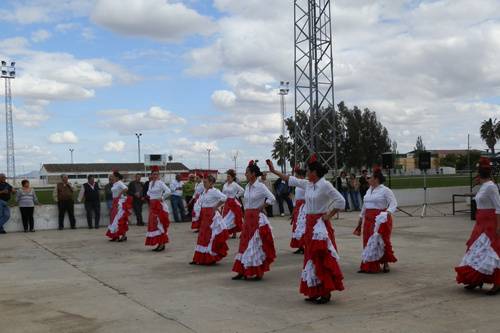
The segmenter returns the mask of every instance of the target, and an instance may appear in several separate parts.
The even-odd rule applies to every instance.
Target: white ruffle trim
[[[305,204],[304,204],[300,207],[297,219],[295,232],[292,233],[292,238],[299,240],[304,236],[306,228],[306,215]]]
[[[385,243],[382,238],[380,234],[378,233],[380,226],[388,221],[388,212],[382,212],[376,216],[375,221],[374,232],[369,238],[366,246],[363,250],[362,255],[362,262],[364,263],[377,261],[381,259],[384,255],[385,251]]]
[[[317,277],[315,273],[315,266],[312,260],[308,260],[302,272],[301,277],[302,281],[306,282],[308,287],[313,287],[317,286],[321,284],[321,282]]]
[[[322,218],[319,218],[316,223],[313,229],[313,234],[312,239],[315,240],[323,241],[327,241],[327,246],[330,253],[338,262],[340,259],[340,257],[333,244],[328,234],[325,223]]]
[[[114,218],[112,223],[108,226],[108,230],[112,233],[116,233],[118,230],[118,225],[119,221],[123,216],[125,212],[123,206],[126,201],[126,196],[121,196],[118,202],[117,206],[118,210]]]
[[[246,268],[251,267],[257,267],[262,265],[266,259],[266,255],[263,249],[263,245],[262,240],[260,236],[260,230],[259,228],[268,225],[272,229],[266,215],[260,212],[259,219],[259,226],[256,230],[253,236],[250,240],[246,249],[243,253],[238,253],[234,259],[241,261],[242,265]]]
[[[500,269],[500,259],[498,255],[491,246],[491,242],[488,236],[483,232],[474,242],[463,258],[460,266],[470,266],[475,270],[483,274],[488,275],[492,275],[496,269]]]
[[[235,214],[230,210],[223,219],[223,221],[225,225],[228,230],[232,229],[236,227],[235,220]]]
[[[218,254],[212,251],[213,242],[216,236],[223,232],[226,228],[226,227],[223,221],[222,217],[219,212],[216,212],[213,219],[212,223],[210,227],[212,231],[211,234],[211,238],[209,244],[206,246],[196,245],[195,250],[197,252],[204,253],[208,253],[212,256],[216,256]]]
[[[193,207],[194,216],[192,217],[192,221],[196,222],[197,221],[199,220],[202,206],[201,203],[201,198],[198,198],[198,199],[195,203]]]

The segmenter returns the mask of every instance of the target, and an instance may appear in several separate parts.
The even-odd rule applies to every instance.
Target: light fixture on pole
[[[12,114],[12,103],[11,80],[15,78],[16,74],[15,67],[15,62],[10,62],[10,66],[6,61],[2,60],[1,63],[0,73],[1,77],[5,80],[5,99],[6,131],[6,147],[7,169],[7,177],[12,179],[12,180],[15,185],[16,181],[15,163],[14,144],[13,117]]]
[[[69,150],[71,155],[71,164],[74,164],[74,157],[73,153],[74,155],[74,151],[75,149],[74,148],[70,148]]]
[[[211,170],[211,153],[212,149],[211,148],[207,148],[208,158],[208,170]]]
[[[281,132],[282,142],[281,146],[283,162],[282,167],[282,172],[286,174],[286,149],[285,145],[287,141],[285,135],[285,130],[286,108],[286,103],[285,98],[289,93],[289,82],[287,81],[281,81],[280,84],[280,88],[279,92],[281,105]]]
[[[239,151],[236,151],[232,157],[232,158],[234,162],[234,168],[236,174],[237,172],[237,160],[239,153]]]
[[[135,133],[136,138],[137,137],[138,153],[138,163],[141,163],[141,153],[140,138],[142,137],[142,133]]]

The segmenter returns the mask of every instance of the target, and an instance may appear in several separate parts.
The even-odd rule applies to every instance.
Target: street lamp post
[[[14,147],[14,140],[13,117],[12,103],[11,80],[15,78],[16,75],[15,64],[13,61],[8,64],[7,61],[2,60],[1,62],[0,77],[5,80],[5,94],[6,136],[7,177],[12,179],[13,183],[16,184],[15,158]]]
[[[210,172],[211,168],[211,153],[212,149],[208,148],[207,150],[208,156],[208,169]]]
[[[70,148],[69,150],[71,155],[71,164],[74,164],[74,157],[73,153],[74,155],[74,151],[75,149],[74,148]]]
[[[282,145],[281,150],[282,148],[282,155],[283,161],[282,168],[282,172],[286,174],[286,151],[285,142],[286,144],[285,135],[285,128],[286,108],[286,104],[285,97],[288,95],[289,91],[289,82],[287,81],[281,81],[280,84],[280,88],[279,92],[281,105],[281,127]]]
[[[234,162],[234,168],[236,174],[237,172],[237,160],[239,153],[240,152],[236,151],[232,158]]]
[[[138,163],[141,163],[141,151],[140,140],[142,136],[142,133],[135,133],[136,138],[137,137],[138,153]]]

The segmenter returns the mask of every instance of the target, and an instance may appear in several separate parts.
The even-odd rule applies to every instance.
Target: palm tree
[[[486,144],[490,150],[492,154],[495,154],[495,146],[497,142],[500,138],[500,123],[495,119],[490,118],[482,122],[480,129],[480,134],[482,139]]]
[[[284,173],[285,169],[286,160],[291,161],[292,144],[288,139],[280,135],[278,139],[275,141],[273,145],[272,156],[273,159],[277,160],[277,163],[281,168]]]

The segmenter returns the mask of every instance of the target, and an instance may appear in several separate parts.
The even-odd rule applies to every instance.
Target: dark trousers
[[[279,195],[277,199],[279,208],[280,214],[284,214],[284,207],[283,205],[284,201],[285,201],[288,207],[290,214],[293,212],[293,207],[294,209],[293,203],[289,195]]]
[[[270,205],[265,207],[266,211],[268,217],[273,217],[273,207],[274,206]]]
[[[27,230],[33,231],[34,229],[34,216],[33,218],[34,211],[34,207],[20,207],[20,212],[21,214],[24,231],[29,231]]]
[[[72,200],[59,200],[58,204],[59,212],[59,229],[63,229],[64,227],[64,220],[65,214],[67,211],[69,217],[71,229],[76,227],[76,221],[74,215],[74,201]]]
[[[185,196],[185,200],[187,204],[187,208],[189,217],[193,216],[192,215],[192,213],[194,205],[190,203],[193,197],[191,196]]]
[[[95,225],[94,225],[96,229],[99,228],[100,216],[100,201],[90,202],[85,201],[84,203],[84,207],[85,207],[88,226],[89,229],[93,227],[92,224],[92,216],[94,216],[94,220]]]
[[[137,220],[137,225],[142,225],[144,224],[142,215],[142,211],[143,201],[140,199],[134,198],[133,201],[133,210]]]
[[[183,198],[180,196],[176,195],[172,195],[171,197],[171,201],[174,218],[175,222],[183,222],[184,220],[184,209]]]

